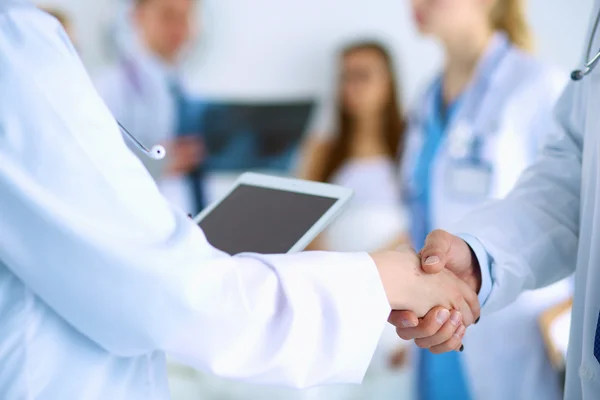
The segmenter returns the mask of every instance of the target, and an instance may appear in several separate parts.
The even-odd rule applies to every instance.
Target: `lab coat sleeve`
[[[536,104],[532,109],[533,115],[529,119],[526,128],[529,133],[528,138],[523,144],[528,150],[530,160],[536,160],[539,154],[547,142],[554,139],[553,132],[559,132],[562,128],[558,118],[548,118],[551,116],[555,116],[554,109],[569,80],[568,73],[560,69],[543,66],[540,74],[537,80],[530,85],[524,85],[523,90],[526,90],[530,98],[529,104]]]
[[[321,383],[361,381],[390,311],[373,259],[365,254],[306,253],[294,255],[243,255],[233,258],[211,247],[200,229],[190,219],[170,208],[139,161],[128,150],[108,109],[97,95],[80,62],[57,23],[31,6],[0,11],[0,132],[0,259],[34,294],[75,329],[115,356],[130,357],[162,351],[194,367],[226,377],[304,387]]]
[[[580,96],[581,85],[569,84],[557,104],[556,113],[559,123],[547,137],[547,143],[535,164],[524,172],[514,190],[504,199],[490,204],[473,213],[453,228],[454,232],[467,233],[475,238],[486,248],[487,256],[478,258],[483,269],[490,267],[493,285],[483,311],[490,312],[510,304],[522,291],[543,287],[566,277],[573,272],[576,264],[576,253],[578,241],[579,213],[579,195],[581,184],[582,137],[583,128],[581,124],[585,108]],[[486,258],[490,259],[486,266]]]
[[[481,273],[481,286],[478,294],[478,298],[480,305],[484,306],[490,294],[492,289],[492,281],[490,267],[490,257],[489,255],[479,240],[470,235],[459,235],[469,246],[480,267]]]

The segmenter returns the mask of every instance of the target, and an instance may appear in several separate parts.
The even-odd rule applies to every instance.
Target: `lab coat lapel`
[[[510,50],[508,40],[504,34],[496,33],[482,59],[477,67],[475,75],[461,97],[461,103],[455,113],[453,118],[449,121],[447,132],[452,132],[459,128],[458,124],[467,122],[470,126],[466,128],[480,130],[478,124],[482,118],[490,101],[493,96],[489,95],[495,83],[500,82],[503,68],[506,64],[506,52]]]

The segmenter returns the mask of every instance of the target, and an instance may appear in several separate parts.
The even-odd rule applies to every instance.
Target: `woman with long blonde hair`
[[[412,0],[415,21],[421,33],[437,39],[445,53],[443,69],[428,88],[410,115],[402,172],[403,194],[411,215],[411,240],[415,248],[422,248],[427,233],[434,229],[452,229],[452,224],[473,209],[507,194],[523,171],[533,162],[545,136],[552,131],[552,108],[566,80],[530,55],[533,41],[525,15],[524,0]],[[559,380],[548,359],[538,321],[543,310],[567,298],[571,291],[569,282],[563,281],[551,287],[522,295],[515,304],[498,313],[485,317],[465,334],[458,311],[438,313],[437,320],[443,331],[456,332],[456,352],[436,355],[439,338],[417,339],[418,346],[431,350],[420,350],[417,359],[417,391],[419,400],[531,400],[535,399],[558,400],[562,398]]]

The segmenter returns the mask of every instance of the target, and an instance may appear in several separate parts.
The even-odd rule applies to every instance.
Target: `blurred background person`
[[[354,197],[349,208],[310,246],[312,250],[361,251],[386,247],[391,242],[404,235],[407,229],[407,219],[405,213],[398,208],[401,203],[399,181],[397,170],[405,128],[403,110],[397,91],[398,83],[395,77],[395,67],[390,54],[384,45],[374,41],[352,43],[342,50],[339,62],[339,83],[337,91],[337,108],[333,114],[335,127],[318,126],[320,131],[330,130],[328,135],[312,135],[306,144],[299,174],[302,178],[345,186],[354,190]],[[392,326],[388,326],[385,331],[362,387],[351,386],[327,387],[310,390],[310,399],[398,399],[409,398],[410,381],[401,359],[392,357],[400,342]],[[325,105],[324,110],[332,108]]]
[[[339,84],[335,108],[332,114],[332,122],[325,121],[329,116],[320,115],[314,134],[309,137],[304,146],[299,175],[305,179],[342,185],[353,189],[355,193],[351,206],[335,224],[327,230],[311,245],[311,249],[337,249],[341,251],[351,251],[381,248],[405,233],[407,229],[406,214],[398,209],[400,202],[400,191],[396,164],[402,152],[400,146],[403,141],[405,126],[402,107],[397,94],[398,84],[392,59],[386,47],[376,42],[365,41],[348,45],[341,53],[340,61]],[[363,227],[361,232],[345,233],[348,223]],[[330,107],[324,105],[321,110],[329,111]]]
[[[196,0],[134,0],[132,11],[133,36],[122,51],[117,62],[97,75],[96,84],[100,93],[118,121],[145,144],[152,145],[159,143],[167,148],[167,157],[160,162],[140,157],[156,180],[167,199],[187,213],[195,215],[204,207],[204,182],[202,170],[202,162],[205,155],[200,134],[203,102],[189,95],[184,86],[180,67],[188,45],[195,33],[196,9]],[[138,155],[138,150],[132,147]]]
[[[426,90],[410,120],[408,140],[404,157],[403,178],[412,219],[411,238],[415,248],[422,248],[426,233],[436,228],[447,228],[470,210],[492,199],[505,196],[515,183],[523,170],[533,162],[546,134],[552,131],[553,106],[566,81],[566,74],[557,75],[554,71],[531,56],[532,37],[525,17],[523,0],[412,0],[414,17],[421,33],[435,37],[442,45],[445,57],[443,70]],[[557,373],[551,367],[540,330],[538,319],[544,310],[566,299],[570,294],[570,282],[564,281],[551,287],[523,295],[515,304],[500,312],[487,316],[465,334],[464,352],[436,355],[420,349],[417,365],[418,384],[417,398],[423,400],[454,399],[452,400],[563,399]],[[455,311],[444,320],[455,318]]]

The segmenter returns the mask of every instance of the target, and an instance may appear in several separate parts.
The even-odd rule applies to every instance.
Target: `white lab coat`
[[[595,400],[600,398],[600,361],[594,357],[594,340],[600,312],[600,218],[600,111],[600,68],[582,81],[569,83],[555,110],[561,126],[554,130],[538,161],[522,175],[515,189],[503,200],[492,204],[470,215],[453,228],[454,232],[471,234],[477,238],[473,246],[483,245],[488,254],[479,258],[485,279],[490,266],[493,285],[482,310],[486,314],[504,308],[515,300],[523,291],[543,287],[559,280],[575,271],[575,288],[567,366],[566,400]],[[600,32],[596,32],[591,49],[594,56],[600,45]],[[516,373],[526,373],[520,363],[512,366]],[[600,2],[596,0],[593,15],[598,13]],[[513,343],[515,339],[512,335],[507,343]],[[511,330],[518,325],[511,322]]]
[[[169,80],[177,80],[183,87],[184,83],[181,75],[175,66],[168,65],[150,53],[134,34],[133,36],[123,41],[119,59],[113,64],[104,68],[94,75],[94,82],[99,93],[115,117],[139,140],[148,147],[169,141],[176,137],[177,124],[175,100],[169,88]],[[133,151],[142,161],[156,181],[162,194],[174,205],[186,212],[194,213],[196,208],[193,199],[192,189],[187,177],[164,177],[164,171],[168,157],[160,161],[150,160],[135,147],[128,143]]]
[[[489,81],[488,90],[481,92],[470,87],[463,96],[456,117],[451,120],[448,133],[462,126],[470,126],[483,138],[482,159],[492,166],[490,191],[486,197],[458,197],[452,193],[454,183],[447,174],[456,164],[452,153],[451,132],[444,138],[432,167],[430,197],[431,223],[434,228],[446,229],[469,212],[492,199],[504,197],[515,184],[523,170],[534,162],[544,137],[555,124],[551,117],[554,104],[565,84],[567,77],[537,62],[534,58],[511,46],[507,54],[491,69],[493,76],[486,77]],[[481,323],[468,329],[464,340],[465,350],[461,355],[471,393],[476,400],[524,400],[537,399],[552,400],[562,398],[558,377],[549,362],[538,322],[539,315],[547,308],[569,297],[571,290],[569,281],[562,281],[552,287],[524,294],[511,306],[502,312],[482,318]],[[409,192],[415,165],[425,136],[424,122],[436,99],[430,89],[411,118],[402,174]],[[498,33],[490,47],[505,45],[506,37]],[[472,99],[477,103],[474,121],[469,120]]]
[[[367,368],[390,311],[378,272],[367,254],[308,253],[289,256],[247,254],[232,258],[211,247],[200,229],[187,217],[170,207],[139,160],[128,150],[113,118],[97,93],[59,23],[30,4],[17,0],[0,0],[0,244],[0,397],[4,399],[97,399],[126,400],[168,399],[165,353],[190,366],[226,377],[301,387],[328,382],[359,382]]]

